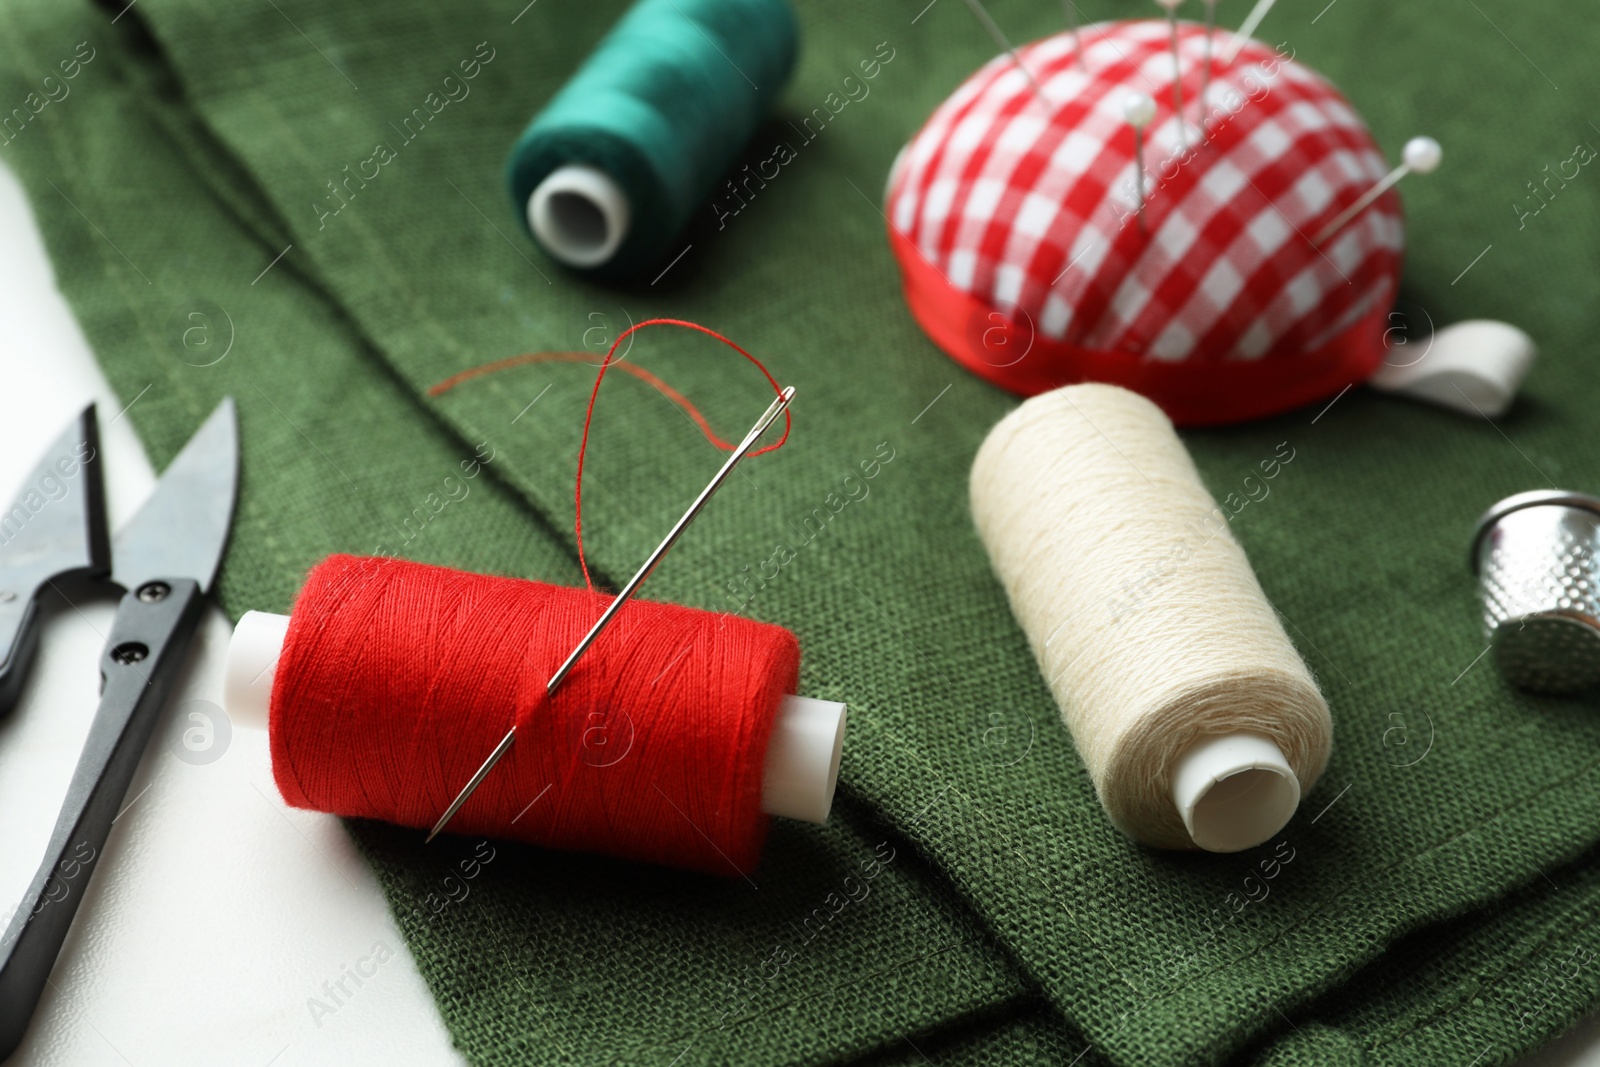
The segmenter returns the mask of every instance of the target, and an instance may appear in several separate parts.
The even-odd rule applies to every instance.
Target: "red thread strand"
[[[515,356],[472,367],[456,373],[430,387],[427,391],[430,396],[440,396],[469,380],[522,366],[550,362],[580,363],[590,366],[599,366],[584,352],[546,351]],[[617,368],[650,385],[682,410],[715,446],[725,451],[731,451],[734,445],[719,436],[698,408],[692,401],[660,377],[635,363],[619,360],[614,364]]]
[[[656,318],[643,321],[622,332],[614,341],[599,369],[588,403],[578,458],[575,488],[575,533],[579,560],[587,588],[594,588],[587,563],[582,536],[582,479],[587,445],[595,406],[600,386],[613,362],[614,353],[624,340],[637,331],[652,325],[667,325],[694,330],[714,338],[738,352],[757,367],[773,387],[775,394],[781,394],[782,388],[762,362],[733,341],[718,332],[690,321],[667,318]],[[776,443],[753,450],[750,455],[755,456],[780,448],[787,442],[792,424],[790,412],[785,408],[785,427],[783,435]],[[724,442],[717,446],[726,450],[735,447]]]
[[[270,736],[275,781],[291,806],[427,828],[513,723],[518,741],[454,819],[450,831],[514,839],[730,875],[753,870],[768,826],[760,800],[766,749],[782,697],[797,686],[799,653],[796,637],[784,628],[671,604],[631,601],[552,698],[545,697],[545,682],[610,600],[595,592],[395,560],[335,555],[312,569],[294,609],[272,692]]]

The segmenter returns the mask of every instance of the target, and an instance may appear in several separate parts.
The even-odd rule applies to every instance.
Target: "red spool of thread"
[[[274,778],[285,799],[294,806],[424,828],[430,825],[514,723],[519,741],[452,821],[451,830],[594,852],[729,875],[754,869],[768,826],[762,805],[763,770],[780,705],[797,685],[799,650],[795,636],[782,627],[670,604],[635,599],[627,605],[552,698],[544,684],[610,600],[600,593],[395,560],[335,555],[312,570],[295,606],[272,685],[269,726]]]
[[[704,333],[741,353],[778,392],[778,384],[755,357],[716,331],[683,320],[651,319],[632,326],[612,343],[590,394],[575,484],[575,534],[587,588],[580,590],[388,559],[332,555],[310,573],[291,618],[253,611],[243,615],[228,649],[225,691],[235,721],[268,720],[274,777],[291,806],[428,828],[514,725],[517,742],[453,817],[449,829],[727,874],[747,874],[757,862],[770,813],[822,824],[828,817],[839,769],[846,713],[844,704],[789,695],[798,681],[799,643],[786,629],[733,616],[630,599],[551,698],[547,682],[612,600],[593,589],[582,545],[582,482],[585,454],[599,388],[620,344],[646,326],[671,326]],[[506,359],[455,375],[436,390],[545,356]],[[653,376],[643,375],[706,427],[693,405]]]

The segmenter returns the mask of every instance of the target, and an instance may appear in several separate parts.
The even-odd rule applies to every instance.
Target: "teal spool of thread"
[[[507,180],[513,204],[531,236],[554,258],[579,272],[614,279],[636,277],[664,265],[694,211],[705,202],[778,98],[794,66],[798,49],[798,25],[788,0],[639,0],[618,22],[581,67],[519,137],[507,163]]]

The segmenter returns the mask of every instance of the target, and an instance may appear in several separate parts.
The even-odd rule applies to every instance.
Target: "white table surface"
[[[228,1064],[282,1067],[326,1063],[462,1064],[369,871],[337,818],[287,808],[272,782],[266,734],[234,727],[224,747],[216,728],[211,741],[221,755],[207,764],[180,760],[171,749],[190,712],[220,716],[222,665],[230,626],[213,604],[201,624],[191,663],[140,766],[23,1044],[7,1067]],[[0,165],[0,500],[9,501],[44,448],[90,399],[99,403],[108,503],[113,528],[133,513],[155,483],[151,466],[67,306],[19,183]],[[115,608],[110,597],[90,603],[49,602],[40,651],[19,707],[0,723],[0,929],[24,894],[41,857],[97,701],[97,663]],[[1600,1015],[1525,1061],[1528,1067],[1600,1067]],[[335,1005],[325,988],[382,944],[391,957],[358,987],[348,980],[331,1013],[312,1004]]]
[[[211,763],[186,763],[170,747],[191,711],[220,715],[222,664],[230,627],[213,603],[201,624],[193,656],[128,793],[23,1045],[7,1065],[154,1066],[227,1063],[255,1067],[329,1063],[450,1064],[461,1062],[373,879],[337,818],[286,808],[272,781],[265,731],[238,728],[211,731]],[[9,501],[43,450],[89,400],[98,401],[109,508],[113,528],[133,513],[155,483],[152,469],[58,289],[30,210],[17,180],[0,165],[0,498]],[[109,597],[91,602],[48,601],[40,652],[19,706],[0,723],[0,928],[6,924],[37,869],[98,699],[98,661],[116,602]],[[362,960],[376,974],[331,995],[323,988]],[[387,963],[373,959],[378,944],[390,950]],[[313,1011],[312,997],[334,1009]]]

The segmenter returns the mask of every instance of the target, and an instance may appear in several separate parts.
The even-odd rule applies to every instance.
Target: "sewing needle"
[[[570,672],[578,660],[631,597],[727,478],[779,415],[785,411],[796,391],[792,386],[782,390],[690,506],[551,677],[546,686],[547,695],[553,694]],[[498,744],[435,824],[424,842],[429,842],[440,833],[514,743],[516,730],[514,725]]]
[[[1001,51],[1008,54],[1013,64],[1026,80],[1035,96],[1048,107],[1048,102],[1043,93],[1041,86],[997,23],[983,5],[982,0],[967,0],[967,5],[974,15],[984,27]]]

